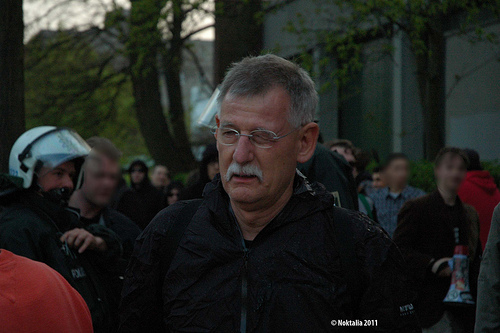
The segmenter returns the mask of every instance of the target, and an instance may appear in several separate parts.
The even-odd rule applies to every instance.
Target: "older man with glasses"
[[[201,331],[206,332],[312,332],[348,330],[353,326],[381,332],[420,332],[412,303],[413,298],[400,253],[387,234],[366,217],[354,212],[334,207],[334,197],[319,184],[312,184],[296,170],[297,163],[307,161],[314,152],[319,129],[313,121],[318,98],[313,82],[307,73],[295,64],[273,55],[247,58],[233,66],[224,79],[219,100],[221,108],[216,118],[217,127],[214,131],[219,153],[220,175],[205,187],[204,199],[177,203],[157,215],[136,242],[134,253],[126,277],[123,293],[120,331],[125,332]]]

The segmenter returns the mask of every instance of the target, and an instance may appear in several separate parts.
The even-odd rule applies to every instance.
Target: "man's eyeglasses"
[[[146,172],[142,169],[132,169],[130,173],[144,173]]]
[[[274,143],[283,138],[289,135],[294,132],[300,128],[296,128],[284,135],[280,136],[273,132],[268,130],[255,130],[247,134],[243,134],[236,130],[231,128],[224,127],[220,127],[214,126],[211,131],[213,135],[217,133],[217,141],[222,144],[229,146],[236,144],[241,136],[248,137],[251,143],[257,147],[267,149],[272,147]]]

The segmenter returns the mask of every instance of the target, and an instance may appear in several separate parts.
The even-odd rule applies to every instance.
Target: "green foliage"
[[[493,160],[495,161],[490,161],[482,162],[483,169],[489,171],[492,176],[495,180],[495,182],[500,189],[500,161],[498,160]]]
[[[435,191],[436,187],[434,176],[434,165],[431,161],[423,160],[418,162],[411,162],[411,173],[409,181],[410,185],[421,189],[428,193]]]
[[[116,72],[104,55],[98,54],[84,36],[74,32],[60,32],[54,35],[39,35],[28,42],[25,49],[26,59],[25,79],[26,83],[26,118],[27,128],[44,125],[64,126],[74,128],[84,139],[95,135],[109,138],[121,149],[125,156],[147,154],[147,150],[139,130],[133,108],[134,101],[130,81],[126,74]]]
[[[178,173],[174,175],[172,180],[176,181],[180,181],[183,184],[187,184],[187,182],[190,176],[190,172],[185,172],[183,173]]]
[[[436,187],[434,176],[434,170],[433,172],[434,165],[432,162],[425,160],[415,162],[411,162],[411,174],[409,182],[410,185],[416,187],[420,188],[428,193],[434,191]],[[489,172],[495,180],[497,187],[500,187],[500,161],[495,160],[493,161],[486,161],[482,162],[483,168]]]
[[[353,72],[359,71],[363,65],[363,58],[364,46],[367,41],[378,38],[386,39],[387,43],[382,49],[388,52],[392,52],[391,38],[399,33],[406,35],[410,41],[413,52],[417,55],[431,58],[432,54],[429,45],[429,35],[433,33],[442,33],[442,22],[447,18],[460,20],[460,31],[464,34],[473,31],[473,41],[485,40],[494,43],[498,42],[497,36],[492,33],[486,33],[481,25],[484,14],[496,16],[500,16],[500,0],[471,1],[467,0],[449,0],[435,1],[413,0],[409,1],[401,0],[315,0],[316,6],[326,19],[328,29],[319,29],[302,13],[297,13],[296,18],[286,23],[283,30],[295,34],[303,44],[303,53],[308,56],[311,39],[316,43],[324,46],[327,61],[335,60],[338,66],[333,74],[333,79],[338,86],[347,83]],[[319,14],[317,19],[322,19]]]

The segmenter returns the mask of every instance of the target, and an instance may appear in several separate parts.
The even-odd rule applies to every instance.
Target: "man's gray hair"
[[[314,121],[315,112],[318,101],[318,96],[316,91],[314,82],[306,71],[294,63],[272,54],[269,54],[256,57],[248,57],[239,62],[232,65],[225,77],[221,85],[218,100],[220,106],[227,95],[240,97],[247,96],[255,96],[264,95],[273,88],[277,87],[281,87],[288,92],[291,100],[291,104],[289,112],[289,122],[294,127],[298,127]]]

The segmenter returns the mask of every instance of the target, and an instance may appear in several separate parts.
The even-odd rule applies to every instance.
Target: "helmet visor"
[[[46,168],[52,169],[66,162],[78,158],[86,157],[90,153],[90,148],[86,142],[73,130],[65,128],[60,129],[40,138],[35,142],[33,144],[30,155],[43,163],[43,167]]]

